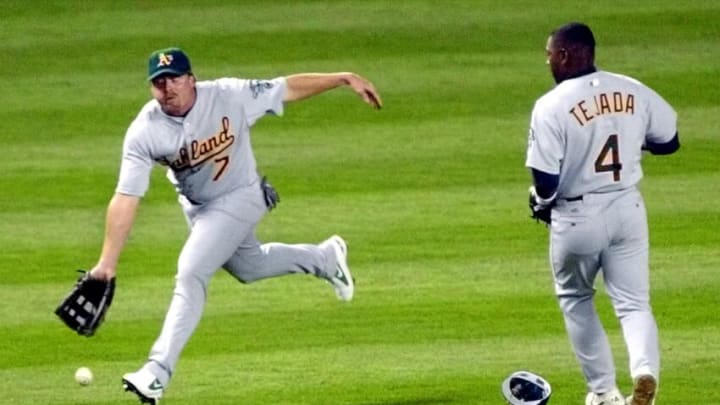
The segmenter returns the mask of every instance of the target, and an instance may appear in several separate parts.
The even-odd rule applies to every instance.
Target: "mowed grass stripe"
[[[291,195],[282,205],[282,210],[268,216],[261,229],[266,238],[298,240],[308,234],[326,234],[341,226],[348,217],[374,220],[343,229],[348,237],[375,238],[387,244],[395,240],[420,242],[450,242],[443,250],[449,249],[458,258],[482,254],[486,248],[494,249],[496,243],[503,242],[503,249],[494,253],[498,255],[510,255],[541,242],[542,228],[526,221],[523,182],[506,187],[496,186],[478,194],[474,185],[431,191],[424,189],[358,194],[354,192],[341,197],[335,192],[332,197],[308,197]],[[42,255],[49,249],[68,249],[68,255],[78,254],[69,249],[95,249],[96,240],[102,238],[104,217],[102,211],[107,201],[104,195],[100,206],[92,209],[61,210],[51,202],[43,214],[38,210],[36,214],[5,213],[1,217],[7,231],[0,239],[6,241],[6,253],[27,254],[33,252]],[[711,246],[718,238],[711,227],[698,229],[693,218],[710,225],[720,219],[717,207],[708,199],[686,200],[683,194],[666,194],[662,191],[678,186],[678,180],[675,176],[647,180],[642,186],[648,196],[651,224],[672,229],[679,233],[675,236],[658,229],[664,240],[677,244],[701,242]],[[179,249],[187,230],[179,208],[173,200],[169,185],[159,178],[155,199],[142,207],[129,244],[130,251],[142,250],[144,245],[164,244],[173,253]],[[698,176],[691,184],[688,177],[683,177],[682,184],[686,193],[699,194],[706,190],[707,176]],[[684,220],[665,223],[654,218],[675,213],[682,214]],[[427,249],[423,243],[418,254],[432,259],[441,249]],[[707,237],[698,241],[682,236],[689,232],[707,232]],[[34,217],[46,225],[40,229],[29,228],[26,223]],[[494,241],[491,245],[466,246],[465,239],[470,243]],[[11,266],[4,277],[7,282],[14,278]],[[359,246],[357,250],[361,255],[371,246]],[[530,232],[536,236],[534,240],[522,239]],[[413,251],[396,252],[401,259]],[[496,235],[508,239],[495,241],[490,235]],[[371,248],[376,252],[385,250],[382,246]],[[323,223],[316,224],[316,217],[324,218]],[[425,218],[421,224],[414,220],[419,217]],[[289,215],[301,211],[303,216]],[[652,197],[665,195],[663,199]],[[338,199],[345,204],[337,205]]]

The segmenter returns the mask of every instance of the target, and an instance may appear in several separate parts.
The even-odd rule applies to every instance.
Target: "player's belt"
[[[564,198],[562,199],[568,202],[581,201],[583,200],[583,196],[581,195],[579,196],[567,198]]]

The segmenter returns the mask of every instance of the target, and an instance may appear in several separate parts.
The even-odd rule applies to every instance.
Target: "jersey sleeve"
[[[280,116],[284,113],[284,105],[283,100],[286,93],[287,84],[285,77],[279,77],[269,80],[262,80],[254,79],[250,80],[240,79],[234,80],[230,82],[239,96],[240,103],[242,104],[249,126],[254,125],[259,119],[268,114]]]
[[[560,165],[563,159],[564,141],[559,121],[550,108],[545,104],[538,102],[535,106],[532,113],[528,138],[528,142],[526,162],[526,167],[536,169],[549,174],[560,174]]]
[[[677,114],[670,104],[652,89],[645,87],[648,97],[648,121],[645,140],[654,143],[666,143],[672,140],[677,132]]]
[[[123,146],[122,158],[118,183],[115,191],[118,193],[141,197],[145,194],[149,186],[150,177],[153,164],[149,147],[141,141],[142,137],[131,127],[126,135]]]

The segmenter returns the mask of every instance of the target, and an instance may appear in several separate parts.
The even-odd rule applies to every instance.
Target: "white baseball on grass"
[[[79,367],[75,373],[75,379],[77,383],[84,386],[89,385],[93,380],[93,376],[92,372],[89,368],[85,367]]]

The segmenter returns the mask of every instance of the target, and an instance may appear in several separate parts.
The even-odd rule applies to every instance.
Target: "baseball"
[[[93,379],[93,375],[91,370],[86,367],[79,367],[75,373],[75,378],[76,382],[83,386],[86,386],[92,383]]]

